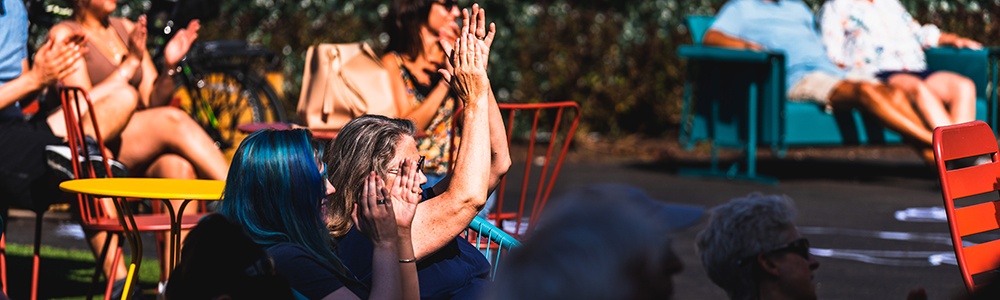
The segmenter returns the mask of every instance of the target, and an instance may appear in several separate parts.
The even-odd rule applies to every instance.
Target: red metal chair
[[[978,274],[995,272],[1000,266],[1000,240],[991,240],[980,243],[964,242],[963,239],[981,233],[1000,229],[1000,212],[997,208],[1000,203],[1000,165],[997,141],[989,125],[982,120],[935,128],[933,139],[934,154],[942,188],[942,194],[956,257],[966,288],[970,292],[985,284],[981,278],[977,281]],[[977,158],[988,157],[989,163]],[[977,235],[977,239],[988,238]]]
[[[541,213],[552,191],[580,120],[579,105],[573,101],[523,104],[502,103],[498,105],[505,120],[508,142],[511,147],[512,166],[507,175],[502,179],[497,191],[497,202],[488,216],[498,226],[519,239],[525,237]],[[521,183],[517,195],[507,195],[506,185],[509,179]],[[517,199],[517,209],[505,209],[505,203],[509,208],[513,199]],[[513,230],[503,227],[505,221],[514,225]]]
[[[131,261],[137,273],[141,263],[143,250],[139,235],[143,232],[166,233],[170,231],[171,221],[174,217],[174,212],[140,215],[133,216],[127,199],[116,198],[108,199],[100,199],[78,193],[79,210],[82,228],[86,231],[104,231],[114,235],[124,236],[132,252]],[[72,153],[80,153],[81,149],[87,149],[83,128],[86,121],[82,117],[84,107],[81,103],[85,103],[86,110],[91,117],[90,123],[95,131],[100,133],[92,103],[87,93],[76,87],[61,87],[60,89],[66,121],[68,140]],[[86,160],[76,160],[73,166],[74,178],[95,178],[99,176],[113,177],[109,172],[99,173],[100,168],[95,168]],[[103,273],[102,263],[105,259],[112,240],[109,236],[101,250],[92,280],[93,287]],[[189,229],[194,227],[199,219],[206,214],[185,214],[180,229]],[[110,170],[109,159],[100,134],[96,134],[97,143],[102,150],[100,154],[104,170]],[[121,247],[116,248],[112,273],[116,272],[118,261],[122,258]],[[109,278],[104,298],[109,300],[114,279]],[[160,252],[160,260],[166,260],[165,253]],[[88,300],[92,297],[92,291],[88,291]],[[125,287],[133,286],[133,282],[128,282]],[[132,293],[125,292],[126,297],[131,297]],[[161,276],[167,276],[161,271]]]

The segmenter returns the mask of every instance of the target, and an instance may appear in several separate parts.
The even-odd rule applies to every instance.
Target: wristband
[[[410,259],[401,259],[400,258],[399,263],[414,263],[416,260],[416,258],[412,258]]]

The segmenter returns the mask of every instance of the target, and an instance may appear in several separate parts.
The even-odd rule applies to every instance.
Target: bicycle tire
[[[188,113],[206,132],[227,155],[231,156],[236,147],[247,134],[237,130],[239,125],[249,123],[274,122],[286,122],[285,113],[281,108],[281,101],[273,90],[262,80],[258,81],[240,71],[231,71],[206,74],[198,76],[195,82],[181,85],[178,89],[186,92],[187,97],[181,97],[180,107]],[[196,91],[193,95],[190,90]]]

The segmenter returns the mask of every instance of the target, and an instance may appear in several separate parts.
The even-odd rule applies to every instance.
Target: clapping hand
[[[356,204],[355,211],[355,223],[359,225],[359,230],[372,241],[373,244],[380,245],[395,245],[398,236],[395,216],[393,210],[393,203],[387,190],[385,189],[383,180],[373,170],[365,179],[365,183],[362,196]]]
[[[173,68],[187,53],[194,42],[197,38],[200,27],[200,22],[197,20],[192,20],[186,27],[177,31],[164,48],[164,62],[167,68]]]
[[[128,48],[129,52],[127,58],[137,59],[138,61],[142,60],[146,52],[146,42],[148,34],[146,26],[147,26],[147,19],[145,15],[141,15],[135,23],[130,33],[129,32]]]
[[[71,33],[65,38],[61,40],[49,40],[38,49],[31,70],[37,76],[42,84],[47,86],[55,84],[57,81],[67,76],[81,66],[77,63],[81,58],[86,49],[84,46],[86,37],[82,32],[76,31]]]

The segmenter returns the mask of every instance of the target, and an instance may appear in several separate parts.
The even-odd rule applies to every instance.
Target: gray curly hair
[[[755,264],[742,264],[739,260],[779,247],[788,240],[794,226],[793,221],[797,213],[791,197],[780,195],[766,195],[758,193],[752,193],[744,197],[734,199],[712,209],[708,225],[697,236],[696,243],[703,265],[711,280],[726,291],[730,299],[737,300],[755,299],[758,294],[758,275],[755,270]]]

